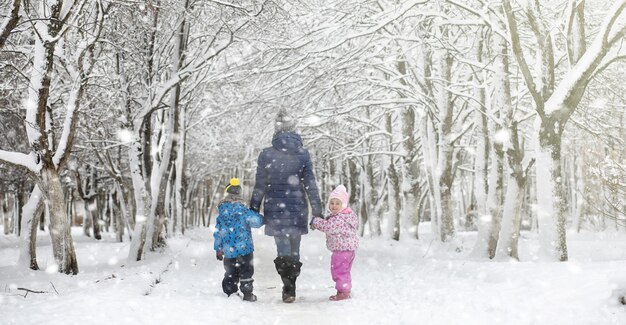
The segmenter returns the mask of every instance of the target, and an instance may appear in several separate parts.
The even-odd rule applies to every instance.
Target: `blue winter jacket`
[[[251,228],[260,228],[263,224],[263,220],[261,215],[245,207],[244,203],[233,201],[226,201],[219,204],[218,208],[219,214],[216,220],[216,225],[214,235],[214,251],[223,250],[225,258],[234,258],[250,254],[254,251]]]
[[[310,201],[312,215],[322,215],[322,206],[314,174],[313,165],[308,151],[303,148],[301,137],[297,134],[289,132],[281,132],[274,135],[271,147],[265,148],[259,155],[257,162],[256,181],[249,208],[259,211],[262,202],[264,206],[263,211],[265,226],[265,234],[271,236],[294,234],[302,235],[308,233],[308,206]]]

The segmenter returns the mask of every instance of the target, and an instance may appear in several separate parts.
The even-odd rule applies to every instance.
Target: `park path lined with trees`
[[[340,182],[349,189],[351,205],[361,218],[360,235],[392,239],[419,238],[419,223],[427,220],[437,241],[452,251],[459,248],[459,231],[479,230],[473,253],[476,258],[520,259],[518,245],[521,229],[537,232],[543,258],[553,261],[569,260],[567,230],[624,231],[625,158],[624,89],[626,17],[626,1],[514,1],[452,0],[313,1],[84,0],[26,1],[15,0],[1,4],[0,28],[1,86],[0,131],[8,136],[0,140],[0,212],[6,236],[21,237],[19,266],[37,270],[37,229],[49,232],[59,273],[77,274],[80,270],[71,235],[71,225],[81,225],[85,234],[99,240],[103,233],[115,233],[118,241],[131,241],[128,258],[134,262],[165,248],[170,237],[210,225],[225,182],[232,177],[243,179],[244,195],[251,189],[257,153],[268,141],[274,128],[268,126],[278,108],[285,107],[298,118],[298,126],[314,160],[321,191],[325,194]],[[470,205],[475,219],[465,223]]]

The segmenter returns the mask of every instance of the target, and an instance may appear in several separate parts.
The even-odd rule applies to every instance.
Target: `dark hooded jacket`
[[[256,181],[250,204],[251,209],[258,211],[262,202],[265,227],[265,234],[271,236],[294,234],[302,235],[308,233],[308,202],[310,201],[312,215],[322,215],[322,207],[318,189],[316,183],[311,158],[307,150],[303,148],[301,138],[298,134],[290,132],[279,132],[274,135],[272,142],[272,147],[265,148],[259,155],[257,163]]]

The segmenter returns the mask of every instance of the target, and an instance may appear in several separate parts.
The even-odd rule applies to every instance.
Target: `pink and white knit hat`
[[[342,203],[342,207],[343,209],[347,208],[349,199],[349,195],[345,186],[343,185],[339,185],[330,193],[329,200],[329,201],[334,198],[339,199]]]

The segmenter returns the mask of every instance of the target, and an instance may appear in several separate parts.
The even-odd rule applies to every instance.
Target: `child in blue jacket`
[[[240,289],[243,294],[243,300],[254,302],[258,299],[253,293],[253,281],[252,277],[254,272],[253,261],[253,253],[254,249],[251,228],[260,228],[263,224],[263,220],[260,214],[249,209],[241,202],[241,192],[240,181],[236,178],[232,178],[226,188],[224,200],[218,206],[219,214],[216,220],[216,225],[214,235],[214,249],[216,253],[216,258],[224,263],[225,272],[222,284],[223,291],[229,296],[238,291],[237,284],[240,283]]]

